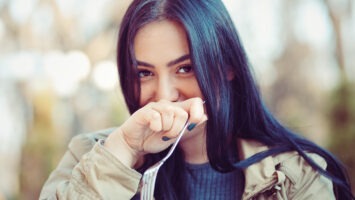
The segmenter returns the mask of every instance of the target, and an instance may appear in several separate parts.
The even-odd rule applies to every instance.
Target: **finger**
[[[158,112],[159,112],[161,116],[162,130],[163,131],[169,131],[171,128],[173,124],[174,118],[174,111],[176,108],[171,105],[163,104],[159,104],[159,103],[152,107],[152,108]]]
[[[189,122],[192,123],[196,124],[202,122],[203,118],[205,117],[204,104],[203,100],[201,98],[195,97],[197,98],[192,98],[182,102],[178,102],[179,106],[189,113]]]
[[[190,123],[200,123],[203,117],[207,115],[205,115],[204,103],[201,98],[196,98],[191,101],[190,108],[190,113],[189,111],[190,117]]]
[[[155,132],[158,132],[162,131],[162,123],[161,114],[157,111],[153,109],[149,108],[148,108],[144,114],[144,121],[148,124],[150,129]]]
[[[184,126],[187,122],[189,117],[187,112],[180,108],[181,109],[176,109],[174,113],[174,120],[171,128],[168,132],[164,133],[164,137],[163,140],[166,140],[165,137],[169,138],[169,139],[177,137],[180,132],[183,128]]]
[[[205,127],[206,123],[205,123],[208,119],[206,114],[205,113],[199,123],[191,123],[187,126],[187,130],[190,131],[198,129],[202,127]]]

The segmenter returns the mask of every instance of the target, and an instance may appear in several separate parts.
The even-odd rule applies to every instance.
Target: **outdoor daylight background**
[[[121,18],[131,0],[0,0],[0,199],[37,199],[43,184],[62,156],[71,137],[77,134],[120,125],[128,115],[119,86],[115,60],[117,33]],[[355,180],[355,88],[355,1],[351,0],[224,0],[241,36],[265,101],[275,115],[290,128],[333,152],[347,165],[354,186]]]

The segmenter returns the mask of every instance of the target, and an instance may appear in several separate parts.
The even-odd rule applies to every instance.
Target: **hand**
[[[165,136],[167,138],[175,138],[179,133],[185,124],[187,120],[191,123],[198,124],[207,118],[204,112],[203,101],[199,98],[193,98],[182,102],[171,102],[164,100],[157,102],[152,102],[141,108],[137,111],[113,133],[106,140],[105,146],[121,160],[124,159],[131,167],[137,161],[138,157],[147,153],[156,153],[162,151],[171,145],[174,141],[174,139],[165,142],[162,138]]]

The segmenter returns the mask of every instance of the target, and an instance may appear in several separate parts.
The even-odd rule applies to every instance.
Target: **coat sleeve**
[[[332,200],[336,199],[334,194],[333,189],[332,181],[326,177],[322,175],[315,170],[300,156],[295,156],[281,165],[281,171],[284,171],[287,177],[287,182],[286,180],[285,186],[287,189],[287,195],[288,199],[307,200]],[[307,154],[312,159],[321,167],[325,169],[327,165],[323,158],[315,154]]]
[[[124,165],[101,145],[100,141],[93,144],[93,142],[82,136],[74,137],[70,143],[68,149],[56,169],[53,171],[43,187],[39,199],[43,200],[46,199],[50,200],[55,199],[130,199],[134,196],[138,189],[141,174],[134,170]]]

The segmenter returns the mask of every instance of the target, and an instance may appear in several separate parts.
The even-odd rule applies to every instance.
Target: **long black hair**
[[[184,28],[187,35],[191,60],[197,81],[205,100],[206,111],[209,119],[207,123],[206,139],[208,159],[212,167],[221,172],[228,172],[245,168],[266,157],[288,151],[296,151],[315,169],[332,180],[334,192],[338,199],[351,199],[350,184],[344,168],[339,161],[328,152],[309,141],[295,134],[280,124],[267,109],[262,100],[249,66],[248,60],[233,23],[226,9],[220,0],[134,0],[129,7],[123,19],[119,33],[117,59],[121,87],[129,110],[133,114],[139,107],[140,86],[137,74],[133,44],[134,38],[139,29],[148,23],[158,20],[170,20],[180,23]],[[185,165],[183,151],[179,148],[160,170],[157,181],[155,195],[156,199],[185,199],[188,192],[183,186]],[[270,147],[268,151],[257,154],[246,160],[240,161],[237,150],[237,142],[239,138],[256,140]],[[304,153],[307,152],[317,153],[325,159],[328,167],[325,171]],[[145,163],[140,169],[142,171],[165,155],[166,150],[157,154],[150,154],[146,156]],[[232,72],[234,78],[228,81],[228,76]],[[237,187],[242,191],[244,187]]]

